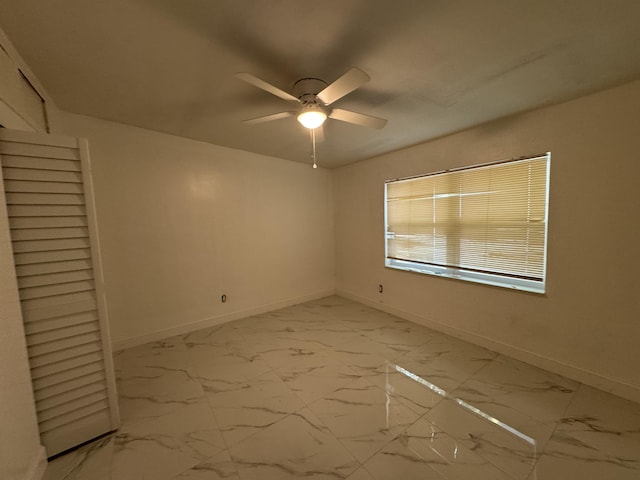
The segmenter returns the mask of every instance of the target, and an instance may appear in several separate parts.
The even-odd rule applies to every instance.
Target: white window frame
[[[550,164],[551,154],[548,152],[544,154],[530,156],[509,160],[482,164],[426,174],[418,176],[385,181],[384,198],[385,251],[385,267],[412,272],[490,285],[541,294],[546,293],[546,272],[548,237],[548,222],[550,173]],[[500,274],[475,271],[453,266],[446,266],[389,258],[388,251],[388,241],[393,234],[389,230],[387,215],[387,187],[389,183],[440,174],[444,174],[461,170],[478,168],[496,164],[529,159],[541,158],[547,156],[546,183],[544,245],[543,275],[541,281]]]

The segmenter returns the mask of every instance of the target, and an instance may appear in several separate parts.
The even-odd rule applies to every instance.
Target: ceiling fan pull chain
[[[312,148],[313,168],[317,168],[316,159],[316,150],[315,133],[315,129],[311,129],[312,144]]]

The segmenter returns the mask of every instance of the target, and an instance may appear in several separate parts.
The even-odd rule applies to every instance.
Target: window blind
[[[549,155],[474,167],[386,183],[387,259],[465,270],[543,282],[545,273],[548,175]]]

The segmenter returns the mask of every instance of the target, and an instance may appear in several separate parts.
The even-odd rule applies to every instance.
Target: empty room
[[[4,480],[415,480],[640,480],[640,473],[640,225],[640,3],[634,0],[446,1],[326,0],[141,0],[83,1],[1,0],[0,7],[0,479]]]

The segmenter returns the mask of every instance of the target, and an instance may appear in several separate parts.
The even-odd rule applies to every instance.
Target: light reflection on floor
[[[484,419],[492,423],[516,436],[530,444],[535,448],[537,442],[532,438],[494,417],[471,405],[459,398],[450,396],[447,392],[430,382],[412,373],[398,365],[392,365],[392,368],[415,381],[435,392],[439,395],[446,398],[451,398],[460,406],[474,413]]]

